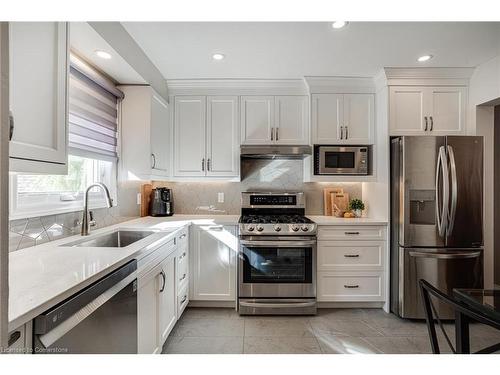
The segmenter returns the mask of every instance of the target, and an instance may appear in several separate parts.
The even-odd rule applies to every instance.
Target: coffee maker
[[[174,214],[173,209],[173,197],[171,189],[160,187],[162,188],[156,188],[152,190],[150,202],[150,215],[155,217],[160,216],[171,216]]]

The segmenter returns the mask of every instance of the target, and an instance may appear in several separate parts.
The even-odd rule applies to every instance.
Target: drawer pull
[[[17,341],[21,336],[21,332],[19,331],[15,331],[9,335],[8,343],[8,347],[9,347],[16,343]]]
[[[347,231],[346,230],[345,235],[358,235],[361,233],[359,232],[353,232]]]
[[[359,285],[344,285],[344,288],[349,289],[359,288]]]
[[[349,258],[357,258],[361,255],[357,254],[345,254],[344,257]]]
[[[184,252],[179,256],[179,260],[183,259],[186,255],[186,252]]]
[[[187,298],[187,295],[186,295],[182,298],[181,303],[181,305],[186,302]]]
[[[186,234],[185,233],[180,236],[179,235],[179,239],[182,239],[186,237]]]
[[[186,277],[186,273],[182,274],[184,275],[179,279],[179,281],[183,281]]]

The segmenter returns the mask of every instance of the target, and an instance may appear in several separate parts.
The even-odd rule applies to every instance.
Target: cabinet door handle
[[[156,165],[156,158],[154,154],[155,153],[151,153],[152,161],[152,167],[150,168],[155,169]]]
[[[205,158],[202,158],[201,167],[202,165],[202,171],[205,171]]]
[[[182,298],[181,302],[181,306],[185,301],[186,303],[187,297],[187,295],[186,295]]]
[[[8,342],[7,346],[9,347],[13,345],[21,336],[21,332],[19,331],[15,331],[9,335]]]
[[[349,289],[359,288],[359,285],[344,285],[344,288]]]
[[[164,271],[162,270],[160,274],[161,275],[163,280],[163,284],[160,290],[160,294],[161,293],[164,291],[166,284],[166,276]]]
[[[186,234],[185,233],[181,235],[180,234],[179,239],[182,239],[186,237]]]
[[[179,280],[179,281],[183,281],[186,277],[187,276],[185,272],[183,275]]]
[[[9,115],[9,141],[12,140],[14,132],[14,118],[12,113],[10,110]]]
[[[428,120],[427,116],[424,116],[425,123],[425,127],[424,131],[427,131],[428,129]]]
[[[211,160],[209,157],[207,160],[207,171],[210,171],[211,165],[210,166],[211,162]]]
[[[274,139],[274,128],[275,127],[271,128],[271,141],[275,140]]]
[[[345,235],[358,235],[361,233],[359,232],[351,232],[347,231],[346,230]]]
[[[221,231],[225,228],[221,225],[217,226],[212,226],[208,228],[210,230]]]
[[[430,116],[431,125],[430,126],[430,131],[433,131],[433,116]]]
[[[357,254],[345,254],[344,257],[349,258],[357,258],[361,255]]]
[[[348,126],[345,126],[345,138],[347,141],[348,137]]]
[[[276,141],[280,140],[279,139],[279,128],[275,128],[276,134]]]
[[[186,256],[186,252],[184,252],[179,256],[179,260],[181,260]]]
[[[342,141],[343,137],[343,126],[341,126],[340,129],[340,138]]]

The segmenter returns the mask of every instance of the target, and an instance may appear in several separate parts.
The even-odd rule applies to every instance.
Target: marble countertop
[[[88,238],[123,228],[128,229],[154,230],[158,232],[123,248],[91,247],[68,247],[60,246],[82,238],[77,235],[12,252],[9,256],[9,330],[15,329],[31,320],[44,311],[74,294],[126,263],[132,259],[138,260],[152,252],[175,235],[176,231],[189,224],[206,225],[238,225],[239,215],[175,215],[171,217],[148,217],[140,218],[92,231]],[[364,218],[358,219],[345,219],[326,216],[307,216],[320,225],[379,224],[387,224],[387,221]]]
[[[385,219],[370,218],[366,217],[358,218],[340,218],[332,216],[316,215],[308,215],[306,216],[319,225],[387,225],[388,221]]]

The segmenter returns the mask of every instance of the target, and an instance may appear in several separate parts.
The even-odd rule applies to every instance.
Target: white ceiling
[[[305,76],[332,76],[336,75],[373,76],[383,67],[409,67],[420,66],[443,67],[473,67],[500,54],[500,23],[475,23],[417,22],[401,23],[379,22],[352,22],[345,29],[335,30],[327,22],[299,23],[235,23],[212,22],[208,23],[165,22],[124,22],[124,26],[166,78],[171,79],[210,78],[299,78]],[[436,56],[427,63],[417,63],[416,58],[424,53]],[[213,61],[211,55],[216,52],[226,54],[224,61]]]
[[[70,43],[71,47],[78,55],[97,68],[111,77],[117,82],[123,84],[146,84],[145,80],[109,45],[87,22],[71,22],[70,27]],[[111,54],[112,58],[108,60],[98,57],[95,53],[96,50],[102,50]]]

